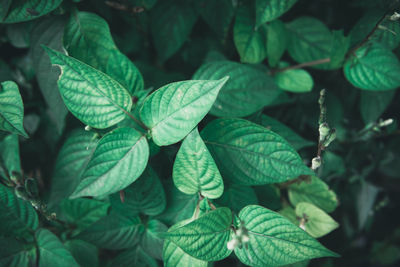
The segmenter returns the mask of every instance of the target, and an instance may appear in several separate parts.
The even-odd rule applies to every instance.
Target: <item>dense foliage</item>
[[[107,1],[87,0],[5,0],[0,4],[0,266],[152,266],[367,266],[398,266],[400,259],[400,230],[398,218],[400,182],[399,95],[395,93],[400,84],[400,3],[396,0],[122,0]]]

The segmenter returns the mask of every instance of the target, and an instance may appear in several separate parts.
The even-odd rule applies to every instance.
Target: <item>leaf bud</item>
[[[322,141],[326,139],[326,138],[329,134],[331,130],[328,124],[327,123],[323,123],[319,125],[319,134],[320,138],[319,136],[320,141]]]
[[[314,158],[313,157],[312,162],[311,169],[314,170],[315,170],[321,166],[321,158],[318,156]]]

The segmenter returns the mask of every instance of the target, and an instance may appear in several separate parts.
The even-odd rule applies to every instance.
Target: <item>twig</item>
[[[296,65],[291,66],[280,69],[276,69],[271,71],[270,74],[273,75],[277,73],[286,71],[290,70],[299,69],[304,67],[308,67],[322,64],[327,63],[328,63],[332,60],[329,58],[322,58],[324,59],[320,59],[313,61],[307,62]]]

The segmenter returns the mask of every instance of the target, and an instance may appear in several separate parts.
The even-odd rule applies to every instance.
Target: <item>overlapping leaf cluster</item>
[[[0,62],[0,266],[99,266],[103,260],[110,266],[208,266],[214,262],[241,264],[252,266],[282,266],[296,263],[305,267],[313,258],[326,258],[330,264],[338,255],[317,241],[339,227],[336,209],[342,203],[328,184],[335,186],[349,206],[340,210],[346,238],[351,239],[371,227],[370,213],[388,204],[375,204],[379,189],[367,180],[375,172],[392,178],[397,171],[386,167],[397,162],[397,151],[384,151],[385,142],[374,144],[374,138],[398,133],[397,129],[385,130],[393,121],[379,119],[395,97],[395,89],[400,86],[400,62],[396,55],[400,40],[399,14],[395,13],[396,3],[368,9],[352,27],[336,30],[321,19],[301,13],[310,6],[297,0],[238,0],[195,0],[61,1],[3,1],[0,7],[0,31],[6,33],[0,44],[18,55]],[[318,117],[320,113],[336,128],[338,142],[328,148],[318,137]],[[357,153],[368,153],[356,146],[361,141],[370,142],[381,160],[366,169],[364,160],[354,158]],[[389,246],[389,264],[396,261],[393,251],[400,250],[391,239],[374,243],[373,254]],[[317,172],[309,167],[316,151],[323,162]],[[344,115],[359,98],[360,115]],[[327,86],[328,96],[318,107],[319,89]],[[358,212],[355,227],[351,213],[354,202]],[[340,98],[339,83],[346,91],[344,100]],[[345,254],[352,249],[347,247],[339,250]],[[349,192],[357,191],[357,202]]]

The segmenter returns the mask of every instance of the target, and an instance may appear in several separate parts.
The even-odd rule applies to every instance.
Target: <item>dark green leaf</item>
[[[273,20],[279,17],[291,8],[297,1],[298,0],[283,0],[285,1],[279,0],[256,0],[256,21],[257,21],[256,25],[259,26],[265,23]]]
[[[146,229],[142,237],[141,242],[140,244],[144,251],[152,257],[161,260],[162,258],[163,245],[164,241],[162,237],[162,234],[166,232],[169,228],[162,223],[157,220],[149,220],[146,225]]]
[[[231,0],[221,0],[217,1],[213,0],[200,0],[202,1],[197,1],[199,6],[199,10],[202,17],[205,21],[218,35],[222,40],[227,36],[231,22],[233,18],[235,11]]]
[[[4,139],[0,141],[0,160],[1,164],[0,166],[5,169],[3,175],[5,179],[8,176],[12,176],[14,171],[20,174],[22,173],[21,168],[20,160],[19,145],[18,135],[14,134],[11,134],[7,136],[3,138]]]
[[[225,188],[224,192],[221,197],[216,201],[220,206],[224,206],[228,207],[233,211],[238,213],[242,208],[248,205],[254,204],[258,204],[257,196],[253,188],[248,186],[232,184]]]
[[[68,240],[68,241],[64,243],[64,245],[70,252],[77,262],[81,267],[95,267],[99,266],[98,251],[98,249],[93,245],[81,240],[76,239],[74,240]]]
[[[38,18],[54,10],[61,4],[62,0],[13,0],[9,9],[6,16],[3,17],[1,23],[14,23],[19,22],[26,21]],[[7,8],[4,9],[7,10]]]
[[[360,109],[361,115],[365,124],[377,121],[390,104],[391,103],[396,92],[394,89],[390,91],[384,91],[380,92],[370,91],[362,91],[361,94],[360,105]]]
[[[159,266],[156,260],[145,253],[140,246],[137,246],[137,247],[127,250],[121,253],[115,258],[111,261],[111,266],[122,266],[153,267],[159,267]]]
[[[288,41],[288,35],[284,23],[279,20],[275,20],[268,23],[267,28],[267,58],[270,66],[275,67],[284,53],[286,49]]]
[[[33,266],[36,262],[36,250],[33,244],[28,245],[24,243],[13,238],[0,237],[0,248],[1,246],[0,255],[0,266],[14,267],[29,266]]]

